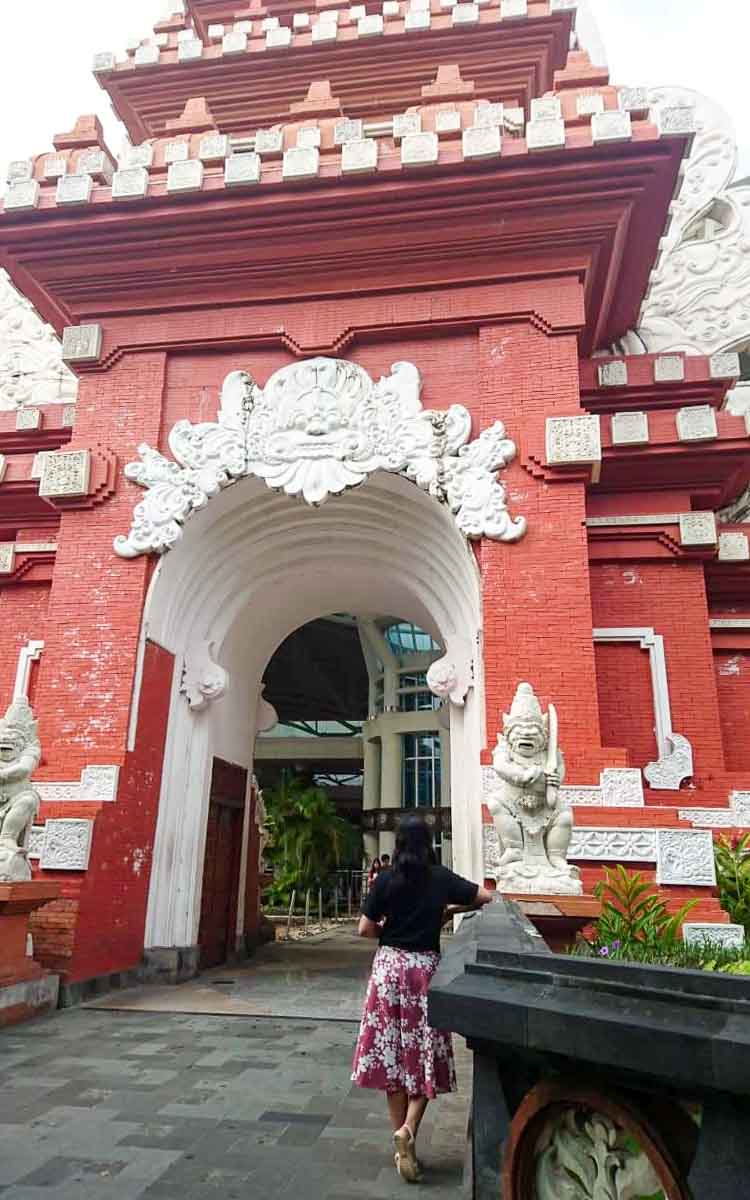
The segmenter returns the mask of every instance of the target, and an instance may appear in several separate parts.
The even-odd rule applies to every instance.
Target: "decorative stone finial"
[[[439,101],[470,99],[474,96],[475,88],[473,81],[463,81],[459,67],[456,63],[448,65],[439,65],[434,82],[423,86],[421,90],[422,96],[429,100],[441,100]]]
[[[307,117],[326,117],[342,115],[342,109],[339,99],[332,96],[330,80],[311,81],[305,100],[290,104],[289,111],[291,115],[301,115]]]
[[[189,98],[181,116],[166,124],[164,129],[168,133],[197,133],[217,130],[216,123],[212,115],[205,98]]]
[[[97,148],[107,150],[102,126],[98,117],[93,114],[78,116],[72,131],[65,133],[56,134],[53,139],[53,146],[58,151],[77,149]]]
[[[22,882],[32,879],[25,847],[27,834],[39,809],[40,797],[37,791],[30,786],[30,777],[42,758],[36,723],[26,697],[19,697],[12,702],[0,724],[0,882]]]
[[[519,684],[509,713],[503,715],[503,734],[499,735],[492,766],[500,783],[488,802],[500,844],[500,858],[497,870],[497,884],[504,892],[532,894],[582,894],[582,886],[577,869],[566,862],[573,826],[572,812],[562,805],[559,789],[564,778],[564,759],[557,743],[557,716],[553,705],[545,715],[531,685],[525,682]]]

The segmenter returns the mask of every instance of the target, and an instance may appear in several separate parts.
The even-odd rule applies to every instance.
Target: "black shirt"
[[[410,886],[388,870],[379,872],[363,904],[363,914],[376,923],[386,918],[379,936],[380,945],[415,951],[440,951],[440,935],[445,907],[450,904],[464,906],[472,905],[476,899],[479,885],[463,878],[443,866],[432,866],[426,881],[418,886]]]

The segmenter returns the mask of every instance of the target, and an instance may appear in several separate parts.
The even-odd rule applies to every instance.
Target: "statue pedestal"
[[[578,934],[588,925],[597,919],[601,912],[601,902],[592,896],[538,895],[503,893],[504,898],[515,902],[524,914],[532,923],[553,952],[563,952],[573,945]]]
[[[26,953],[30,913],[60,896],[60,885],[46,882],[29,881],[16,883],[0,883],[0,1027],[18,1022],[54,1009],[57,1004],[59,976],[48,973]]]

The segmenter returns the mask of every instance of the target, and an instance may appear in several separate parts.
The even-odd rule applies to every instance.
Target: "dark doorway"
[[[247,770],[214,758],[212,774],[206,841],[199,935],[200,967],[204,969],[222,964],[234,949],[234,938],[236,926],[245,798],[247,779]]]

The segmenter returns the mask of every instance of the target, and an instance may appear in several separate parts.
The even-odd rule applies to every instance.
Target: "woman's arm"
[[[358,936],[367,938],[377,938],[380,931],[379,925],[363,914],[360,918],[358,928]]]
[[[460,914],[470,912],[476,911],[492,901],[495,894],[493,890],[487,889],[479,885],[476,897],[473,903],[469,905],[448,905],[444,911],[444,916],[446,920]]]

